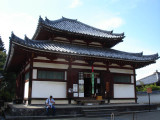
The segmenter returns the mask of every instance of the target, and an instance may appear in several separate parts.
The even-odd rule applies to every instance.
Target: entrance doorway
[[[91,73],[86,74],[88,73],[84,73],[84,97],[92,97],[93,96],[92,93],[92,84]],[[99,73],[95,73],[94,84],[94,95],[98,96],[102,96],[102,85],[99,75]]]
[[[92,89],[91,78],[84,78],[84,97],[91,97],[92,93]]]

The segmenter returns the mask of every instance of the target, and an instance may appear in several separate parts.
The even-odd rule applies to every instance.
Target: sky
[[[35,31],[37,27],[39,16],[41,16],[44,20],[46,16],[50,20],[60,19],[62,16],[68,18],[72,19],[76,19],[79,21],[97,28],[110,31],[111,29],[115,33],[124,33],[125,37],[122,42],[112,48],[114,49],[122,51],[136,53],[143,52],[144,55],[147,55],[159,53],[160,56],[160,0],[0,0],[0,35],[4,43],[7,50],[9,49],[9,38],[11,35],[12,30],[17,37],[24,38],[25,34],[30,38],[32,38]],[[160,73],[160,60],[157,60],[155,64],[149,65],[143,68],[137,69],[136,72],[137,76],[136,77],[137,80],[146,76],[153,74],[157,69]]]

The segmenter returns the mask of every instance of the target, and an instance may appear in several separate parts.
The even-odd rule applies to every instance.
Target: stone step
[[[87,117],[110,117],[112,113],[116,113],[118,112],[114,109],[101,108],[97,108],[95,109],[84,109],[82,110],[86,118]]]
[[[117,111],[114,109],[84,109],[81,111],[86,112],[97,112],[101,111],[110,112]]]
[[[34,119],[38,119],[36,120],[41,119],[49,119],[62,118],[69,118],[78,117],[82,117],[85,115],[81,114],[67,115],[54,115],[56,116],[49,115],[45,115],[41,116],[43,115],[35,116],[12,116],[8,114],[5,114],[5,120],[23,120],[21,119],[25,120],[29,120],[32,119],[30,120]]]
[[[102,113],[100,114],[86,114],[85,117],[95,117],[93,118],[98,117],[111,117],[111,114],[108,114]]]

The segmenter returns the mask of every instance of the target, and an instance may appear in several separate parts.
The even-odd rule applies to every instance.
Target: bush
[[[0,99],[6,101],[7,102],[11,102],[12,100],[12,94],[11,96],[10,92],[6,91],[1,91],[0,94]]]
[[[156,84],[153,84],[149,85],[144,85],[146,86],[142,85],[144,86],[138,88],[137,86],[136,89],[137,91],[141,91],[146,92],[147,90],[147,88],[152,88],[152,91],[155,91],[160,90],[160,86],[157,86]]]

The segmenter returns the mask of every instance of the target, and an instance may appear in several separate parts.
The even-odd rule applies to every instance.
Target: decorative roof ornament
[[[30,40],[27,36],[25,33],[24,40],[29,41]]]
[[[44,23],[44,21],[42,17],[40,15],[39,18],[38,22],[40,23]]]
[[[76,19],[70,19],[62,16],[62,19],[65,20],[75,21],[79,21]]]
[[[45,22],[49,22],[49,20],[46,16],[45,18]]]
[[[12,30],[10,39],[14,39],[15,37],[15,35],[13,31]]]

